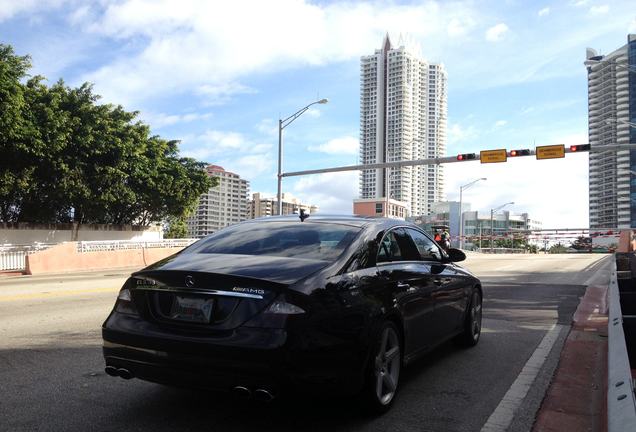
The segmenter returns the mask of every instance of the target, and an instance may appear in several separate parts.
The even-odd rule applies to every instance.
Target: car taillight
[[[293,304],[286,302],[282,300],[276,300],[266,309],[265,313],[275,314],[290,315],[304,314],[305,310]]]
[[[132,300],[131,290],[127,288],[122,288],[119,293],[117,297],[116,305],[115,306],[115,310],[120,313],[136,315],[138,313],[136,308]]]

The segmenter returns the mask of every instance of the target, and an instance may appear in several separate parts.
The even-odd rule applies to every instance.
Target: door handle
[[[451,281],[451,278],[439,278],[439,277],[434,279],[434,283],[439,286],[440,285],[448,283]]]
[[[400,290],[404,290],[409,292],[414,291],[415,291],[415,288],[413,288],[407,283],[398,282],[397,284],[397,288]]]

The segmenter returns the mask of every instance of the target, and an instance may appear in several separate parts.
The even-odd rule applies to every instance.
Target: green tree
[[[25,150],[24,137],[30,133],[29,126],[25,123],[23,114],[26,108],[24,96],[24,88],[21,82],[26,76],[31,65],[29,56],[16,56],[11,46],[0,44],[0,156],[0,208],[0,218],[4,221],[13,220],[19,212],[24,191],[29,188],[34,168],[29,162],[23,159],[22,154]]]
[[[551,246],[548,251],[549,251],[550,254],[557,254],[566,253],[567,251],[567,247],[562,244],[560,242],[556,244]]]
[[[184,217],[170,217],[167,222],[168,228],[164,234],[164,238],[170,239],[179,238],[184,238],[188,237],[188,231],[186,222]]]
[[[61,79],[49,88],[39,76],[22,83],[30,66],[29,57],[17,57],[9,46],[0,45],[0,104],[4,109],[0,113],[0,149],[3,155],[0,164],[0,221],[105,223],[144,225],[165,220],[170,217],[182,218],[212,184],[204,169],[205,163],[179,156],[178,142],[151,135],[149,126],[137,120],[138,112],[128,112],[118,105],[98,103],[100,97],[94,93],[91,84],[86,83],[77,88],[69,88]]]
[[[580,250],[591,250],[592,244],[592,238],[590,237],[584,236],[580,236],[570,244],[573,249]]]

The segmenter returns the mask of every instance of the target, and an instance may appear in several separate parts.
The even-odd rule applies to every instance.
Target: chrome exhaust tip
[[[115,377],[119,376],[117,369],[118,368],[116,368],[112,366],[106,366],[104,370],[107,375]]]
[[[258,389],[254,391],[253,395],[255,399],[260,401],[263,402],[271,402],[275,397],[271,392],[265,389]]]
[[[233,393],[238,397],[239,397],[243,399],[247,399],[251,397],[252,393],[250,389],[246,387],[242,386],[235,386],[232,390]]]
[[[133,373],[130,371],[126,369],[120,368],[121,369],[117,369],[117,374],[122,378],[128,380],[134,377]]]

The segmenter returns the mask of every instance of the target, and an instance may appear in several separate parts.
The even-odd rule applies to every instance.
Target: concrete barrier
[[[184,248],[180,247],[162,248],[145,248],[121,250],[86,252],[78,252],[77,242],[66,242],[26,256],[26,274],[33,275],[52,273],[57,273],[98,270],[127,267],[144,267],[176,253]]]

